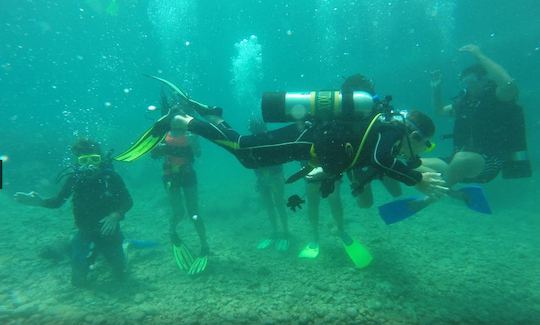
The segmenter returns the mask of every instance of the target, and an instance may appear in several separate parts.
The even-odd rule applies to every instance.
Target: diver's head
[[[187,131],[187,127],[185,122],[180,115],[175,115],[171,120],[170,124],[170,128],[171,132],[176,133],[184,133]]]
[[[72,145],[71,150],[76,158],[76,164],[77,168],[81,171],[94,171],[98,169],[102,164],[103,160],[103,155],[99,143],[93,140],[86,138],[80,138]]]
[[[366,77],[360,74],[355,74],[346,78],[343,83],[341,87],[341,92],[346,92],[363,91],[368,93],[373,96],[375,95],[375,90],[374,85],[372,81]]]
[[[266,133],[267,129],[266,125],[262,119],[255,117],[251,117],[249,120],[249,131],[254,135]]]
[[[470,94],[475,95],[479,94],[485,86],[488,81],[487,76],[487,72],[483,66],[479,64],[475,64],[466,68],[461,72],[459,76],[460,86]]]
[[[401,147],[401,154],[405,155],[408,158],[414,158],[414,155],[418,155],[424,152],[433,150],[435,146],[431,139],[435,132],[435,126],[431,118],[425,114],[415,110],[408,112],[402,112],[403,115],[407,133],[403,142],[405,145]]]

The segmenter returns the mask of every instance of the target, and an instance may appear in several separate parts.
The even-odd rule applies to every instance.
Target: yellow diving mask
[[[97,154],[91,154],[87,155],[82,155],[77,157],[77,161],[79,165],[96,165],[100,164],[102,160],[101,155]]]
[[[426,147],[425,152],[431,152],[435,149],[436,145],[435,143],[429,140],[427,140],[425,141],[425,145]]]

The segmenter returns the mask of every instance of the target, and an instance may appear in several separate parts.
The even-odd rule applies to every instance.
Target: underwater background
[[[411,324],[540,324],[540,219],[537,214],[540,123],[538,108],[540,101],[540,7],[536,1],[378,0],[287,1],[87,0],[53,1],[1,0],[0,5],[0,154],[3,164],[3,187],[0,191],[0,323],[14,324],[249,323],[336,323]],[[67,258],[41,259],[42,248],[67,242],[75,229],[69,203],[57,210],[24,207],[11,199],[14,192],[34,190],[48,197],[60,188],[54,179],[71,161],[69,146],[81,135],[97,139],[106,150],[123,151],[158,118],[160,84],[144,75],[156,75],[173,82],[200,102],[225,108],[225,118],[242,132],[247,132],[248,119],[260,115],[260,97],[263,91],[301,91],[339,88],[345,76],[360,72],[373,79],[379,95],[392,94],[395,107],[432,113],[430,71],[441,69],[445,102],[459,92],[458,73],[474,60],[457,49],[473,42],[509,72],[520,88],[519,103],[524,107],[533,178],[509,180],[499,178],[484,186],[494,212],[491,216],[480,215],[450,200],[443,200],[403,222],[386,227],[375,208],[358,209],[345,180],[341,186],[348,232],[368,247],[375,259],[367,269],[354,270],[333,230],[333,222],[325,201],[321,205],[321,256],[315,260],[299,260],[296,254],[309,239],[309,226],[305,210],[288,214],[293,240],[288,254],[256,250],[257,242],[269,234],[270,226],[255,189],[255,175],[223,150],[201,139],[202,153],[195,166],[198,175],[201,214],[205,219],[211,252],[208,272],[192,278],[178,270],[171,254],[167,234],[169,207],[161,180],[161,162],[145,157],[133,163],[115,163],[115,169],[122,175],[135,201],[122,224],[125,237],[160,241],[160,248],[130,252],[130,281],[120,288],[107,282],[107,266],[95,272],[98,279],[90,290],[73,289],[69,282],[70,265]],[[430,156],[448,156],[452,142],[438,137],[452,131],[452,121],[435,117],[437,148]],[[195,246],[197,241],[191,222],[182,221],[180,234]],[[378,184],[374,185],[376,206],[392,199]],[[303,182],[286,186],[287,195],[305,193]],[[296,162],[286,165],[286,176],[299,170]]]

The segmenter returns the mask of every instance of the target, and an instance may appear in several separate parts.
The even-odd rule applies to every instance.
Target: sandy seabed
[[[386,226],[379,217],[376,209],[360,210],[344,193],[348,232],[369,248],[374,257],[373,263],[363,271],[353,268],[334,232],[328,208],[323,204],[321,210],[321,255],[316,260],[301,260],[296,255],[309,239],[307,216],[303,210],[289,217],[292,236],[290,252],[282,253],[272,249],[258,251],[255,246],[268,232],[268,221],[253,196],[239,205],[213,200],[202,204],[212,253],[206,273],[193,277],[181,272],[175,264],[166,234],[168,209],[162,197],[148,197],[142,192],[133,194],[136,204],[122,225],[125,238],[158,240],[162,245],[152,249],[129,250],[129,279],[123,284],[114,284],[108,266],[102,261],[91,274],[91,286],[85,290],[70,286],[70,266],[67,257],[56,262],[38,257],[44,247],[68,241],[74,230],[69,204],[57,211],[17,205],[6,193],[0,193],[2,239],[0,243],[0,324],[282,324],[540,324],[540,218],[534,216],[534,195],[529,192],[521,204],[493,201],[495,213],[490,216],[478,214],[449,199],[443,201],[398,224]],[[193,250],[198,252],[198,242],[191,224],[185,220],[179,230]],[[536,183],[529,182],[536,192]]]

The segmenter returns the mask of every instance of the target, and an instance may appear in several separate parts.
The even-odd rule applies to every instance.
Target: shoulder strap
[[[366,141],[374,125],[381,115],[381,113],[378,113],[373,117],[362,137],[361,143],[360,144],[357,150],[354,158],[350,165],[349,165],[347,169],[351,169],[357,162],[364,147]]]

